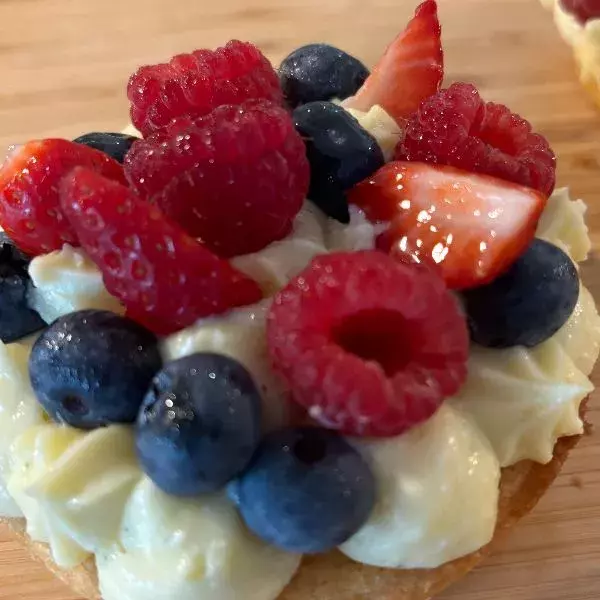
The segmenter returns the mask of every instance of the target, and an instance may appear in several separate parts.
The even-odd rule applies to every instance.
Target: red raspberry
[[[180,116],[201,116],[210,112],[217,106],[225,104],[240,104],[247,99],[262,98],[282,103],[283,97],[277,74],[266,57],[252,44],[234,40],[214,51],[204,49],[173,57],[169,63],[141,67],[131,76],[128,86],[128,97],[131,102],[131,118],[133,123],[145,136],[165,126],[174,118]]]
[[[304,143],[294,127],[291,117],[283,108],[264,100],[251,100],[239,106],[225,105],[198,119],[180,118],[175,120],[164,130],[134,144],[125,160],[125,172],[132,186],[141,196],[155,203],[191,235],[201,239],[206,246],[221,256],[226,257],[258,251],[270,243],[287,235],[307,193],[309,181],[309,169]]]
[[[582,25],[584,24],[589,20],[596,18],[600,18],[600,0],[560,0],[560,3],[565,11],[574,15]]]
[[[308,409],[311,416],[323,425],[352,435],[391,436],[399,434],[431,416],[445,397],[456,393],[465,378],[468,353],[468,335],[465,320],[454,297],[448,292],[441,279],[428,270],[411,267],[376,251],[331,254],[317,257],[308,268],[276,295],[268,316],[267,334],[270,354],[275,368],[287,381],[297,402]]]
[[[62,177],[76,166],[85,166],[111,179],[125,183],[122,165],[103,153],[87,146],[61,139],[45,139],[31,142],[17,148],[7,159],[0,169],[0,224],[7,234],[22,251],[31,255],[44,254],[61,248],[66,243],[78,245],[76,234],[64,216],[59,205],[59,184]]]
[[[549,195],[555,187],[555,156],[545,138],[532,132],[530,124],[503,105],[484,102],[473,84],[455,83],[447,89],[441,91],[422,102],[419,108],[408,121],[405,137],[396,150],[396,160],[420,161],[453,166],[468,171],[482,173],[530,187]]]
[[[234,307],[254,303],[261,299],[262,295],[256,283],[213,254],[164,217],[157,207],[141,200],[127,188],[86,169],[77,168],[61,183],[61,207],[76,231],[83,247],[101,270],[107,290],[123,302],[130,317],[159,334],[168,334],[190,325],[200,318],[223,312]]]

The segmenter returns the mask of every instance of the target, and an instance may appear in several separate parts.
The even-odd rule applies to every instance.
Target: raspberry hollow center
[[[387,309],[374,309],[362,311],[347,317],[333,327],[332,335],[334,342],[347,352],[367,361],[372,361],[379,364],[388,377],[392,377],[406,367],[411,358],[412,352],[412,335],[411,328],[405,318],[397,312]]]

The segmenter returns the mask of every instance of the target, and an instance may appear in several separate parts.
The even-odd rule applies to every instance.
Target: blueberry
[[[256,386],[246,369],[232,358],[213,353],[197,353],[167,364],[156,376],[140,411],[136,426],[136,444],[142,468],[158,487],[172,495],[189,496],[219,490],[246,466],[258,444],[260,436],[261,398]]]
[[[339,106],[329,102],[312,102],[296,108],[293,114],[296,128],[304,139],[311,170],[311,179],[308,197],[329,216],[343,223],[349,223],[349,214],[346,191],[373,173],[384,164],[383,154],[375,138],[362,128],[356,119]]]
[[[576,268],[567,254],[557,247],[543,240],[535,239],[524,253],[506,273],[487,285],[467,291],[463,295],[472,340],[482,346],[502,348],[520,345],[530,347],[536,346],[550,337],[562,327],[572,313],[577,302],[579,293],[579,278]]]
[[[33,346],[29,361],[29,370],[32,387],[40,403],[53,419],[83,429],[89,429],[114,423],[127,423],[134,422],[145,394],[155,373],[162,367],[156,336],[131,320],[107,311],[93,310],[83,310],[60,317],[42,333]]]
[[[288,104],[292,108],[305,103],[322,100],[344,99],[355,94],[369,75],[369,71],[359,60],[339,49],[329,45],[320,43],[307,45],[297,49],[284,59],[279,69],[281,85]]]
[[[42,319],[39,314],[28,306],[29,291],[33,285],[28,272],[28,266],[30,262],[30,258],[16,248],[4,232],[0,232],[0,339],[6,343],[13,342],[44,328],[46,324]]]
[[[13,242],[5,231],[0,230],[0,250],[4,251],[5,249],[10,251],[11,262],[18,264],[23,267],[28,267],[29,263],[31,262],[32,258],[20,250]]]
[[[263,441],[247,471],[230,486],[230,495],[237,503],[242,516],[249,528],[256,534],[269,543],[291,552],[312,553],[325,552],[341,544],[358,531],[368,518],[374,505],[376,496],[374,477],[361,455],[337,433],[319,428],[296,428],[281,430],[268,435]]]
[[[107,132],[93,132],[81,136],[75,139],[74,142],[85,145],[101,151],[110,156],[118,162],[123,163],[125,156],[134,142],[140,139],[126,134]]]

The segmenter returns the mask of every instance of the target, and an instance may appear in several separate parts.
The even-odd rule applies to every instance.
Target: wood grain
[[[414,4],[405,0],[181,0],[138,0],[90,2],[79,0],[0,0],[2,84],[0,88],[0,146],[49,135],[72,137],[87,131],[120,128],[127,120],[125,85],[128,76],[138,64],[163,60],[176,53],[200,47],[214,47],[234,37],[256,41],[275,62],[303,42],[326,40],[344,48],[372,64],[386,44],[403,25]],[[487,98],[504,103],[531,120],[535,128],[548,137],[559,158],[559,185],[570,185],[574,195],[585,199],[589,206],[589,222],[595,247],[600,249],[600,117],[580,89],[575,76],[570,51],[560,40],[548,15],[535,0],[440,0],[445,42],[448,79],[475,81]],[[444,595],[439,600],[591,600],[600,597],[600,434],[593,434],[582,441],[553,488],[493,558]],[[28,559],[5,531],[0,531],[0,600],[77,600],[73,595]],[[583,274],[596,296],[600,298],[600,263],[592,256]],[[591,419],[600,425],[600,409],[592,403]]]

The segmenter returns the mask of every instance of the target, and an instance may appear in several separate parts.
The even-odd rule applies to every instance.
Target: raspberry
[[[428,162],[453,166],[464,170],[486,174],[533,188],[549,196],[555,186],[555,156],[545,138],[532,132],[530,124],[503,105],[484,102],[473,84],[455,83],[447,89],[441,91],[422,102],[419,108],[410,118],[407,124],[405,137],[396,150],[396,160]]]
[[[265,98],[282,104],[283,98],[277,74],[266,57],[252,44],[234,40],[214,51],[204,49],[173,57],[169,63],[141,67],[130,78],[128,86],[128,97],[131,102],[131,118],[133,123],[145,136],[166,126],[174,118],[180,116],[201,116],[210,112],[217,106],[225,104],[239,104],[250,98]]]
[[[468,353],[468,336],[466,324],[456,300],[447,290],[441,279],[428,270],[411,267],[375,250],[324,255],[318,258],[275,297],[268,316],[267,333],[270,354],[274,367],[288,381],[294,400],[308,409],[311,416],[324,426],[353,435],[389,436],[397,435],[431,416],[445,397],[454,394],[465,379]]]
[[[294,127],[291,117],[283,108],[264,100],[251,100],[239,106],[225,105],[198,119],[177,118],[163,131],[135,143],[125,159],[125,170],[132,187],[143,197],[156,204],[191,235],[201,239],[205,245],[220,256],[227,257],[258,251],[270,243],[287,235],[307,193],[309,181],[309,170],[304,143]]]
[[[600,0],[560,0],[561,5],[565,11],[574,15],[581,24],[585,24],[589,20],[600,17]]]
[[[0,224],[15,244],[24,252],[31,255],[44,254],[61,248],[66,243],[78,245],[76,234],[64,216],[59,205],[59,184],[62,177],[76,166],[84,166],[94,170],[111,179],[125,183],[122,166],[101,151],[62,139],[43,139],[29,142],[17,148],[7,159],[0,170]]]
[[[157,207],[141,200],[127,188],[87,169],[77,168],[61,183],[61,206],[76,232],[83,247],[101,270],[107,290],[123,302],[129,316],[158,334],[167,334],[193,324],[197,319],[222,312],[234,307],[254,303],[261,299],[262,295],[256,283],[237,271],[225,261],[215,256],[165,217]]]

